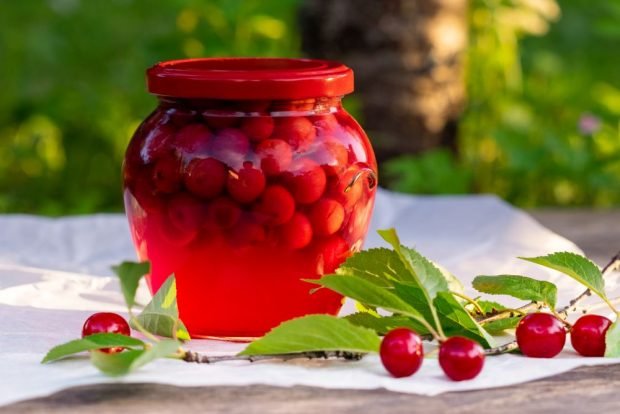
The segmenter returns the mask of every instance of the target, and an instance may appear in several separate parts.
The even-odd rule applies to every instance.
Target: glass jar
[[[304,281],[333,271],[350,255],[361,248],[370,222],[376,187],[376,163],[369,140],[357,122],[341,107],[341,97],[353,91],[353,73],[347,66],[334,62],[303,59],[218,58],[171,61],[158,64],[147,71],[148,91],[159,98],[159,106],[138,128],[127,148],[124,165],[124,203],[138,257],[151,262],[151,271],[147,278],[152,293],[173,273],[176,277],[179,314],[193,337],[258,337],[287,319],[314,313],[337,314],[342,304],[342,297],[324,288],[310,294],[314,286]]]

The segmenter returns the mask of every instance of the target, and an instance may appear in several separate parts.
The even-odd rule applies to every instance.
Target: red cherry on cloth
[[[315,235],[328,236],[333,234],[340,230],[344,220],[345,214],[344,208],[342,206],[339,202],[332,199],[322,199],[312,205],[309,214],[309,218],[312,224]]]
[[[475,378],[481,371],[483,367],[485,358],[484,349],[477,342],[467,338],[457,336],[446,339],[440,346],[438,359],[442,369],[447,376],[454,381],[461,381]]]
[[[256,149],[256,153],[260,160],[260,164],[262,169],[267,176],[275,176],[288,169],[292,162],[293,154],[291,146],[286,142],[280,139],[267,139],[259,143]]]
[[[325,190],[327,181],[326,175],[323,169],[315,162],[307,158],[303,158],[296,161],[289,171],[285,172],[285,182],[297,202],[301,204],[310,204],[316,202],[323,194]]]
[[[407,328],[396,328],[387,333],[382,340],[380,348],[380,357],[383,365],[388,372],[393,376],[397,378],[410,376],[419,370],[422,364],[424,352],[423,351],[422,341],[419,335],[413,331]]]
[[[189,191],[198,196],[206,198],[212,198],[220,194],[225,186],[228,173],[226,168],[223,163],[213,158],[207,158],[203,159],[193,159],[188,165],[185,171],[184,178],[185,185]]]
[[[287,189],[279,185],[271,185],[267,187],[262,195],[260,200],[255,209],[256,213],[260,219],[264,219],[269,224],[276,224],[276,225],[285,223],[291,219],[295,211],[295,202],[293,197]]]
[[[274,130],[275,123],[273,118],[270,116],[260,116],[258,117],[248,117],[243,119],[241,123],[240,129],[249,137],[251,141],[255,142],[259,142],[264,140],[270,137]]]
[[[517,327],[516,332],[516,336],[517,342],[522,353],[528,357],[543,358],[552,358],[561,352],[565,344],[566,338],[566,331],[564,325],[556,316],[545,313],[531,313],[522,318]]]
[[[316,132],[313,124],[308,118],[302,117],[281,117],[277,119],[275,128],[273,133],[273,137],[285,140],[290,144],[293,149],[302,151],[306,150],[310,147],[316,136]]]
[[[241,203],[250,203],[260,196],[264,190],[266,185],[266,180],[262,171],[253,167],[252,162],[246,162],[243,167],[237,172],[229,172],[227,183],[227,190],[233,199]]]
[[[312,227],[310,222],[306,216],[302,213],[296,212],[288,222],[278,227],[278,231],[281,242],[287,247],[293,249],[300,249],[307,246],[312,241]]]
[[[605,337],[607,331],[612,324],[612,320],[600,315],[589,314],[579,318],[572,327],[570,333],[571,343],[573,347],[580,355],[590,357],[603,357],[605,353],[606,347]]]
[[[126,320],[121,316],[115,313],[101,312],[90,315],[85,322],[82,329],[82,338],[99,333],[115,333],[130,336],[130,328]],[[120,352],[125,348],[121,347],[113,347],[109,348],[103,348],[99,350],[106,353],[116,353]]]

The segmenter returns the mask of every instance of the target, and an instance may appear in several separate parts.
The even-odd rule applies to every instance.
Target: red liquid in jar
[[[336,314],[342,305],[342,296],[325,289],[309,294],[316,286],[304,281],[332,272],[351,254],[360,249],[368,227],[374,200],[376,163],[367,138],[357,123],[332,98],[317,109],[316,102],[285,102],[175,101],[162,104],[137,131],[127,151],[124,169],[126,209],[134,242],[141,260],[150,260],[152,268],[147,280],[153,293],[174,272],[180,316],[193,336],[238,337],[259,337],[285,320],[313,313]]]

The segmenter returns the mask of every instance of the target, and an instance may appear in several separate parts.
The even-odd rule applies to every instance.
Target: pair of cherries
[[[526,356],[540,358],[552,358],[561,352],[564,347],[567,333],[564,322],[555,316],[547,313],[532,313],[522,318],[516,330],[516,339],[522,353]],[[571,343],[576,352],[583,356],[594,357],[604,357],[606,346],[605,339],[607,331],[613,322],[602,315],[589,314],[580,317],[570,329],[570,335]]]

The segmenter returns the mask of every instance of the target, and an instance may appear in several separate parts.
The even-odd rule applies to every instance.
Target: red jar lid
[[[353,92],[353,71],[343,64],[333,61],[310,59],[264,58],[202,58],[166,61],[159,63],[147,70],[147,83],[149,92],[156,95],[183,98],[211,98],[243,100],[256,99],[298,99],[340,96]]]

